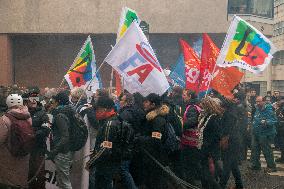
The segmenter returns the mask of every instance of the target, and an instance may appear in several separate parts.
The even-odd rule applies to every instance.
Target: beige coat
[[[29,155],[19,158],[12,156],[10,152],[8,150],[6,146],[7,146],[7,138],[10,130],[11,122],[8,117],[7,118],[4,114],[0,119],[0,183],[13,186],[20,186],[26,188],[27,188],[28,175],[29,165]],[[9,110],[9,114],[10,112],[15,117],[23,119],[27,119],[30,123],[32,123],[28,109],[25,107],[21,107],[21,108]]]

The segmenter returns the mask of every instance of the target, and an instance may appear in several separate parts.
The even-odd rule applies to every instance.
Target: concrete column
[[[0,34],[0,85],[11,85],[13,82],[13,71],[12,58],[12,54],[11,41],[8,35],[6,34]]]
[[[267,91],[272,91],[272,63],[270,63],[267,68]]]

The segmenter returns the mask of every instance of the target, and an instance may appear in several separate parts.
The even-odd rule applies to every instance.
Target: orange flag
[[[211,83],[211,87],[227,98],[231,99],[233,98],[233,94],[231,92],[234,88],[240,81],[244,74],[236,68],[234,67],[230,67],[224,68],[218,67],[218,70],[215,77],[214,78]]]
[[[229,67],[223,68],[219,67],[216,65],[216,61],[220,51],[218,47],[217,47],[209,36],[208,34],[203,34],[203,42],[201,59],[200,74],[200,91],[204,91],[211,87],[227,98],[233,98],[233,94],[231,92],[234,88],[240,81],[244,74],[234,67]]]

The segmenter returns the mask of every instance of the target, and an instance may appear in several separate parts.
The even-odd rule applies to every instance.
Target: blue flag
[[[170,84],[173,86],[175,86],[177,85],[183,88],[185,88],[185,67],[183,54],[180,54],[180,55],[177,61],[176,65],[172,71],[171,72],[169,76],[171,80]]]

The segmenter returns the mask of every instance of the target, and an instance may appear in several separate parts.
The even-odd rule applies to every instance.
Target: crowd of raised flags
[[[161,95],[171,87],[178,85],[182,87],[199,93],[199,96],[204,96],[210,89],[214,89],[227,98],[232,98],[232,90],[241,80],[244,74],[243,71],[246,70],[256,73],[263,72],[271,60],[276,50],[272,43],[260,32],[248,23],[237,16],[234,17],[232,21],[223,45],[221,51],[215,44],[208,34],[203,34],[200,47],[201,55],[183,39],[179,40],[181,52],[176,64],[169,74],[165,75],[161,66],[148,40],[139,26],[140,20],[136,12],[130,8],[124,7],[121,14],[116,43],[105,59],[101,66],[106,62],[112,66],[112,71],[115,79],[117,95],[124,89],[132,93],[138,92],[145,96],[153,92]],[[99,72],[96,68],[95,54],[93,48],[90,36],[89,35],[77,57],[65,76],[65,78],[71,89],[74,87],[83,87],[95,90],[102,87],[100,79]]]

